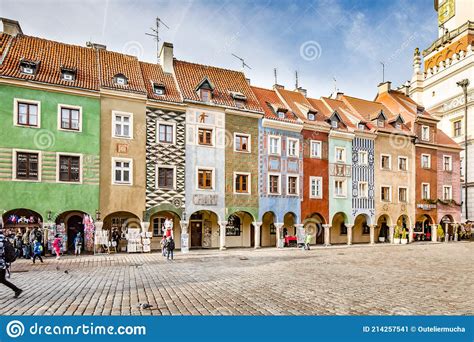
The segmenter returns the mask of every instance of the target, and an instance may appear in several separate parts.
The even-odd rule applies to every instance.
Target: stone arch
[[[2,214],[2,225],[5,230],[5,236],[9,232],[13,233],[17,233],[19,232],[23,234],[29,229],[31,230],[35,227],[42,227],[43,219],[42,215],[36,211],[31,209],[23,208],[18,208],[7,211]]]
[[[334,214],[331,222],[330,239],[330,244],[338,244],[347,242],[347,225],[349,222],[348,217],[345,213],[341,212],[336,212],[338,213]]]
[[[253,214],[247,211],[240,211],[238,210],[227,216],[227,224],[231,232],[233,231],[235,233],[232,235],[226,235],[226,247],[255,247],[255,229],[260,229],[260,227],[255,227],[253,223],[255,222],[255,218]],[[258,241],[259,245],[260,245],[261,241]]]
[[[324,244],[324,227],[325,221],[323,215],[319,213],[315,212],[307,216],[303,223],[304,224],[305,232],[313,236],[312,240],[312,244]]]
[[[355,243],[370,243],[370,225],[371,223],[370,216],[366,214],[360,214],[355,217],[352,235],[352,242]]]
[[[277,219],[277,217],[273,211],[269,211],[262,214],[261,239],[261,247],[275,247],[277,239],[276,233],[276,228],[275,224]]]
[[[296,224],[298,223],[297,219],[297,215],[293,212],[287,212],[283,217],[283,236],[287,235],[296,236]]]
[[[389,238],[389,234],[390,232],[389,228],[392,224],[392,220],[390,216],[387,214],[381,214],[377,220],[377,224],[375,232],[375,235],[379,243],[380,242],[388,242]]]
[[[221,245],[219,239],[220,233],[220,219],[218,214],[210,210],[198,210],[190,215],[188,227],[189,241],[189,248],[217,248]]]

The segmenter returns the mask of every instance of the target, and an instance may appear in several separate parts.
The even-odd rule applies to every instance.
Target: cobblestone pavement
[[[124,254],[76,257],[68,256],[58,261],[47,257],[44,264],[34,264],[24,259],[14,263],[11,281],[26,291],[19,299],[13,299],[11,291],[0,284],[0,315],[261,315],[416,315],[474,315],[473,287],[474,242],[445,244],[415,244],[403,246],[363,246],[316,248],[310,251],[265,249],[258,250],[244,249],[197,251],[184,255],[177,252],[175,261],[168,262],[159,254]],[[139,303],[151,303],[152,309],[140,309]]]

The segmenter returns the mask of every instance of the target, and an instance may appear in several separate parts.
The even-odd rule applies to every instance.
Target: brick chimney
[[[391,90],[391,82],[389,81],[385,81],[387,82],[380,83],[378,86],[378,94],[380,94],[388,92]]]
[[[279,89],[283,90],[286,88],[282,85],[278,84],[274,84],[273,86],[273,90],[275,90]]]
[[[160,65],[162,66],[163,72],[168,73],[174,73],[173,62],[174,57],[173,50],[173,44],[168,42],[164,42],[161,48],[159,59],[160,61]]]
[[[6,18],[0,18],[0,22],[2,23],[3,28],[1,32],[8,34],[12,36],[15,36],[19,34],[23,34],[21,27],[18,21]]]

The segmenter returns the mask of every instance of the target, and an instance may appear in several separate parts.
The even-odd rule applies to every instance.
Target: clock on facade
[[[438,25],[441,26],[455,15],[455,0],[443,0],[445,1],[441,3],[438,8]]]

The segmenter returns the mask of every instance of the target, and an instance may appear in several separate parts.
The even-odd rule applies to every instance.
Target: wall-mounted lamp
[[[100,211],[98,210],[97,209],[95,213],[96,217],[96,221],[100,221],[101,219],[100,215],[101,215]]]

